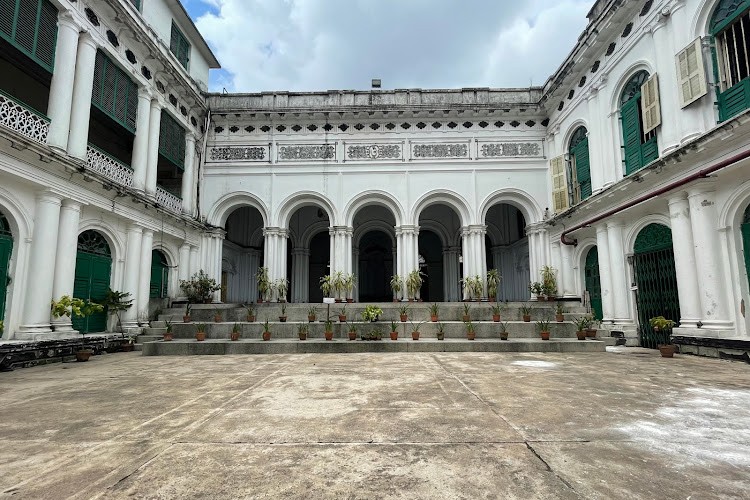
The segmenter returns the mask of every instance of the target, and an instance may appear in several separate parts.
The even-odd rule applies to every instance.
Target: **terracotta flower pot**
[[[488,299],[488,301],[492,302],[496,302],[496,296],[489,296]]]
[[[463,318],[463,322],[467,322],[470,321],[470,315],[463,315],[462,320]]]
[[[125,352],[130,352],[134,351],[134,344],[130,343],[124,343],[126,344],[122,344],[122,351]]]
[[[335,298],[335,303],[341,303],[342,301],[343,300],[339,298]]]
[[[348,337],[350,341],[352,341],[356,340],[357,334],[357,333],[353,331],[349,331],[348,333]]]
[[[301,341],[305,341],[307,338],[307,334],[305,333],[298,333],[299,339]]]
[[[658,346],[661,356],[666,358],[670,358],[674,357],[675,350],[675,346],[672,344],[663,344],[665,345],[660,345]]]
[[[499,322],[500,320],[501,319],[499,314],[493,314],[492,316],[493,322]]]
[[[420,332],[416,331],[413,331],[412,334],[412,338],[414,341],[418,341],[419,340]]]
[[[402,322],[406,322],[407,320],[407,314],[401,314],[400,317],[400,321]]]
[[[394,331],[390,332],[390,339],[393,341],[397,341],[398,339],[398,332]]]
[[[287,320],[287,316],[279,316],[279,321],[282,322],[286,322]]]
[[[310,322],[311,323],[316,321],[316,316],[314,315],[308,315],[308,322]]]
[[[191,322],[191,317],[190,315],[187,315],[183,316],[183,321],[184,323],[188,323]]]
[[[254,315],[247,315],[246,320],[246,321],[251,323],[254,322],[255,322],[256,316]]]
[[[240,337],[240,333],[238,332],[231,332],[230,336],[230,340],[233,341],[238,341]]]
[[[542,331],[541,333],[540,331],[541,339],[544,340],[550,340],[550,332],[548,331]]]
[[[271,336],[271,332],[265,331],[264,331],[262,335],[263,342],[264,341],[270,341]]]
[[[431,322],[437,322],[438,320],[438,315],[431,315]]]
[[[163,340],[166,341],[172,341],[174,337],[173,333],[171,332],[165,332],[163,335]]]
[[[474,332],[467,332],[467,340],[473,341],[474,340],[475,340],[476,333]]]
[[[346,301],[348,303],[352,303],[354,302],[353,298],[347,298]]]
[[[331,331],[326,331],[325,334],[325,340],[328,341],[332,341],[333,339],[333,332]]]
[[[507,341],[508,339],[508,333],[506,332],[501,332],[500,335],[501,340]]]
[[[580,330],[582,331],[576,331],[576,335],[578,340],[581,341],[586,340],[586,331],[584,330]]]
[[[346,315],[338,315],[338,318],[341,323],[347,322],[346,321]]]
[[[76,361],[80,362],[84,362],[88,361],[91,356],[93,355],[93,351],[89,350],[85,349],[87,350],[80,350],[76,352]]]
[[[597,334],[597,329],[587,329],[586,332],[586,336],[591,338],[595,338]]]
[[[445,334],[443,333],[438,332],[437,335],[437,340],[442,341],[445,339]]]
[[[215,315],[214,318],[214,322],[218,323],[222,322],[222,316],[220,315]]]
[[[556,314],[555,316],[556,322],[563,322],[564,320],[564,315],[562,314]]]
[[[530,322],[531,320],[531,316],[529,315],[523,315],[523,321],[526,322]]]
[[[196,332],[195,336],[197,341],[205,341],[206,335],[206,333],[204,332]]]

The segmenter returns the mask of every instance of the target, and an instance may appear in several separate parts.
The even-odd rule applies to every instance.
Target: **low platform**
[[[393,342],[387,337],[380,341],[369,341],[336,339],[332,341],[317,338],[303,341],[287,339],[265,341],[255,340],[245,340],[233,341],[218,339],[211,339],[200,342],[195,340],[179,339],[171,341],[144,342],[142,351],[144,356],[189,355],[273,354],[344,353],[389,352],[562,352],[568,353],[601,352],[606,351],[604,342],[597,340],[578,341],[577,339],[555,338],[545,341],[538,339],[524,338],[505,341],[497,339],[479,339],[472,341],[464,339],[448,339],[441,341],[434,339],[421,339],[417,341],[405,338]]]
[[[677,345],[681,354],[690,354],[709,357],[739,361],[750,363],[750,339],[746,338],[718,338],[672,335],[672,342]]]

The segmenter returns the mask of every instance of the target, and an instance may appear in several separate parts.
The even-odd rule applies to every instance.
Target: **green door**
[[[86,231],[78,237],[78,250],[76,263],[74,289],[73,293],[74,297],[99,303],[103,302],[110,284],[111,268],[112,263],[109,246],[101,235],[94,231]],[[93,333],[106,331],[107,311],[84,318],[73,318],[73,327],[83,333]]]
[[[585,267],[585,286],[589,294],[593,315],[600,320],[603,318],[603,311],[600,280],[598,253],[597,247],[593,247],[589,251],[586,258]]]
[[[169,267],[165,256],[160,250],[153,250],[152,253],[151,276],[150,285],[150,298],[163,298],[167,297],[168,291],[168,287]]]
[[[12,252],[13,245],[13,241],[9,226],[4,216],[0,213],[0,321],[4,321],[7,289],[9,278],[9,264]]]
[[[656,316],[663,316],[678,323],[680,319],[680,312],[674,256],[671,231],[668,227],[658,224],[650,224],[641,230],[636,240],[633,264],[637,288],[636,297],[639,325],[639,338],[641,346],[649,348],[657,348],[659,344],[667,343],[670,332],[656,332],[649,326],[649,319]]]
[[[743,241],[743,245],[745,265],[749,286],[750,284],[750,205],[746,210],[744,214],[743,224],[741,226],[741,232]]]

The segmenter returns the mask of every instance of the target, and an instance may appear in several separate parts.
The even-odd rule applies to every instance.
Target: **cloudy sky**
[[[585,16],[595,0],[182,0],[223,67],[222,71],[212,71],[210,86],[212,91],[250,92],[286,90],[368,89],[372,78],[382,78],[384,88],[520,87],[543,84],[573,47],[587,21]]]

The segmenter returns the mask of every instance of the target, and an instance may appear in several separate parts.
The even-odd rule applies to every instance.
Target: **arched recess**
[[[487,213],[492,206],[501,203],[506,203],[515,207],[521,212],[528,225],[543,219],[543,211],[533,197],[523,190],[512,188],[506,188],[494,192],[485,198],[482,203],[479,214],[481,223],[487,219]]]
[[[649,71],[642,69],[631,75],[624,85],[619,95],[619,101],[618,105],[621,121],[625,175],[630,175],[657,159],[659,155],[656,129],[644,133],[644,119],[642,113],[642,101],[641,88],[648,79],[650,75]]]
[[[267,227],[269,224],[269,212],[267,206],[261,199],[250,193],[239,193],[235,192],[226,194],[217,201],[208,212],[207,219],[208,223],[218,227],[225,227],[228,218],[237,208],[246,207],[251,207],[257,210],[262,219],[262,227]]]
[[[285,252],[285,263],[286,277],[289,281],[288,299],[294,302],[310,302],[309,294],[311,287],[311,283],[319,283],[321,277],[328,273],[328,269],[321,269],[319,265],[311,266],[312,261],[318,262],[323,256],[327,261],[330,257],[330,243],[329,230],[331,226],[331,220],[324,206],[316,204],[300,206],[290,214],[287,226],[289,236],[286,240],[286,248],[279,253]],[[320,248],[321,240],[317,240],[318,248],[313,248],[312,243],[316,235],[324,233],[329,242],[322,244],[326,249]],[[316,256],[311,260],[313,251]],[[322,250],[327,253],[321,255]]]
[[[353,197],[344,209],[345,219],[345,224],[349,227],[353,227],[355,217],[360,210],[368,206],[376,205],[384,207],[392,213],[395,220],[395,226],[402,225],[404,218],[404,211],[399,201],[389,193],[377,190],[371,190],[362,192]]]
[[[161,250],[153,249],[152,252],[151,273],[150,286],[150,298],[162,299],[168,297],[169,285],[169,265],[167,257]]]
[[[15,299],[24,288],[13,286],[16,276],[20,276],[24,269],[23,261],[26,257],[26,248],[23,244],[28,238],[30,234],[30,218],[19,201],[6,189],[0,186],[0,212],[5,216],[5,228],[10,232],[12,243],[7,270],[6,279],[3,283],[5,287],[4,297],[5,305],[5,316],[0,316],[0,320],[4,321],[4,331],[3,338],[10,338],[20,318],[20,308],[22,304],[20,298]]]
[[[503,202],[499,202],[487,209],[484,222],[490,237],[491,246],[485,248],[486,267],[497,269],[501,278],[497,293],[497,300],[504,301],[520,301],[528,298],[528,284],[530,279],[528,258],[529,252],[529,242],[525,230],[527,223],[522,211],[514,204]]]
[[[276,227],[287,228],[292,215],[299,209],[310,206],[320,208],[325,211],[332,227],[338,223],[338,218],[332,202],[326,197],[314,192],[308,191],[302,191],[294,194],[285,199],[280,205],[276,218],[273,222]]]
[[[603,318],[603,305],[601,291],[598,248],[594,246],[589,248],[584,261],[584,288],[587,293],[588,291],[593,317],[600,320]]]
[[[460,281],[464,274],[469,275],[480,274],[481,264],[477,267],[478,252],[472,252],[473,245],[464,249],[462,238],[458,236],[452,238],[451,235],[461,235],[464,221],[454,205],[437,202],[427,206],[419,212],[418,224],[420,228],[418,243],[418,257],[420,269],[425,275],[423,279],[423,289],[430,291],[430,300],[457,301],[461,299],[461,288]]]
[[[588,132],[585,127],[581,126],[576,129],[571,137],[568,148],[569,158],[570,178],[574,181],[573,198],[573,202],[578,203],[590,197],[592,193],[591,173],[589,149]]]
[[[469,203],[461,196],[453,191],[443,190],[433,190],[420,197],[416,202],[409,218],[417,224],[424,210],[433,205],[446,205],[454,210],[459,216],[461,226],[466,226],[472,223],[472,213],[469,207]]]
[[[391,277],[396,273],[396,242],[395,229],[397,216],[388,205],[377,203],[366,203],[360,205],[352,220],[353,233],[352,238],[352,270],[356,277],[355,298],[360,301],[375,301],[392,300],[389,285]]]
[[[661,224],[651,223],[640,230],[634,244],[633,267],[636,290],[636,301],[639,324],[639,340],[642,347],[655,348],[660,344],[668,342],[667,333],[654,331],[649,324],[649,318],[663,316],[676,322],[681,318],[680,312],[674,256],[671,231],[669,227]]]
[[[256,206],[250,205],[234,206],[231,212],[223,216],[226,235],[222,245],[222,262],[226,259],[237,272],[224,274],[222,269],[222,283],[225,287],[225,292],[223,300],[234,303],[254,302],[258,296],[256,276],[259,267],[263,266],[264,258],[263,253],[264,249],[263,232],[265,221],[263,214]]]
[[[79,234],[78,238],[73,297],[102,304],[106,296],[106,292],[110,289],[112,266],[112,252],[109,244],[101,232],[93,230],[85,230]],[[73,328],[83,333],[105,332],[107,324],[107,311],[80,318],[72,318]]]
[[[4,213],[0,210],[0,321],[4,322],[7,290],[7,286],[10,281],[10,262],[13,251],[13,247],[14,241],[10,225]]]
[[[748,281],[748,285],[750,288],[750,204],[744,212],[740,229],[743,244],[743,248],[745,275]]]

